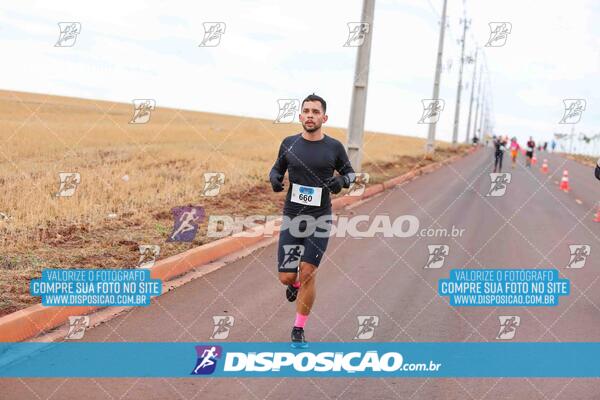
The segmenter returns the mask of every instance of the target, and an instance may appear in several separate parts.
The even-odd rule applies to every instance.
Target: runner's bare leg
[[[301,285],[299,289],[297,300],[297,307],[296,309],[297,313],[304,315],[309,315],[316,297],[316,274],[318,269],[315,265],[305,262],[300,262],[300,279]]]
[[[288,285],[292,285],[296,282],[297,278],[297,273],[291,272],[279,272],[279,279],[282,284],[287,286]]]

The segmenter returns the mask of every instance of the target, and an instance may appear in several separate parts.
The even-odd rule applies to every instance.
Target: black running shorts
[[[317,220],[310,216],[302,216],[294,218],[290,218],[291,222],[289,224],[283,223],[279,236],[278,255],[278,272],[297,272],[300,261],[309,263],[318,267],[322,259],[328,244],[329,236],[331,228],[331,215],[327,215],[328,218],[322,217]],[[303,218],[301,217],[306,217],[309,221]]]

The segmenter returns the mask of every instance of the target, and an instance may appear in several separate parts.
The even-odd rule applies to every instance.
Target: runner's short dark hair
[[[324,99],[317,95],[313,93],[305,98],[302,102],[301,108],[302,107],[303,108],[304,103],[308,101],[318,101],[321,103],[323,111],[323,114],[326,114],[326,106],[327,108],[326,102]]]

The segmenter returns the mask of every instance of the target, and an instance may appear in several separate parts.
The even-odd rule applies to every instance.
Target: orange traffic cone
[[[541,172],[544,173],[548,173],[548,168],[547,159],[544,159],[541,167]]]
[[[596,222],[600,222],[600,204],[599,202],[597,212],[593,221]]]
[[[535,155],[533,155],[532,158],[531,163],[532,161],[532,165],[536,165],[537,161],[537,159]]]
[[[569,185],[568,172],[569,171],[565,170],[563,171],[563,175],[560,182],[560,189],[564,191],[564,192],[568,192],[569,190]]]

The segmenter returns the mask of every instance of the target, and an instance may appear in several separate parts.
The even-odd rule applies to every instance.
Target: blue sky
[[[314,91],[328,100],[329,125],[346,127],[348,122],[356,48],[342,46],[348,35],[347,23],[360,21],[361,1],[232,1],[206,1],[130,1],[124,2],[28,1],[5,3],[0,12],[0,44],[3,50],[3,73],[0,77],[0,88],[126,102],[136,98],[154,98],[158,107],[164,106],[273,119],[277,116],[277,98],[301,98]],[[505,46],[484,48],[486,63],[490,72],[486,91],[493,93],[495,132],[524,139],[530,135],[539,140],[550,140],[554,132],[570,132],[570,126],[557,124],[563,113],[562,99],[583,98],[588,105],[574,131],[591,135],[600,133],[600,26],[600,4],[591,0],[550,1],[518,0],[464,2],[460,0],[448,0],[448,30],[444,50],[444,65],[453,65],[442,74],[440,97],[446,104],[437,128],[439,138],[449,141],[452,133],[460,48],[457,40],[462,32],[459,20],[465,13],[473,21],[467,37],[467,54],[471,54],[476,42],[482,45],[490,38],[488,22],[511,22],[512,30]],[[421,100],[431,98],[442,0],[376,0],[368,97],[366,128],[370,130],[425,137],[428,126],[417,123],[421,116]],[[55,47],[60,21],[81,22],[82,30],[74,47],[64,48]],[[204,33],[202,22],[225,21],[227,29],[218,47],[198,48]],[[464,139],[472,66],[465,67],[459,139]]]

